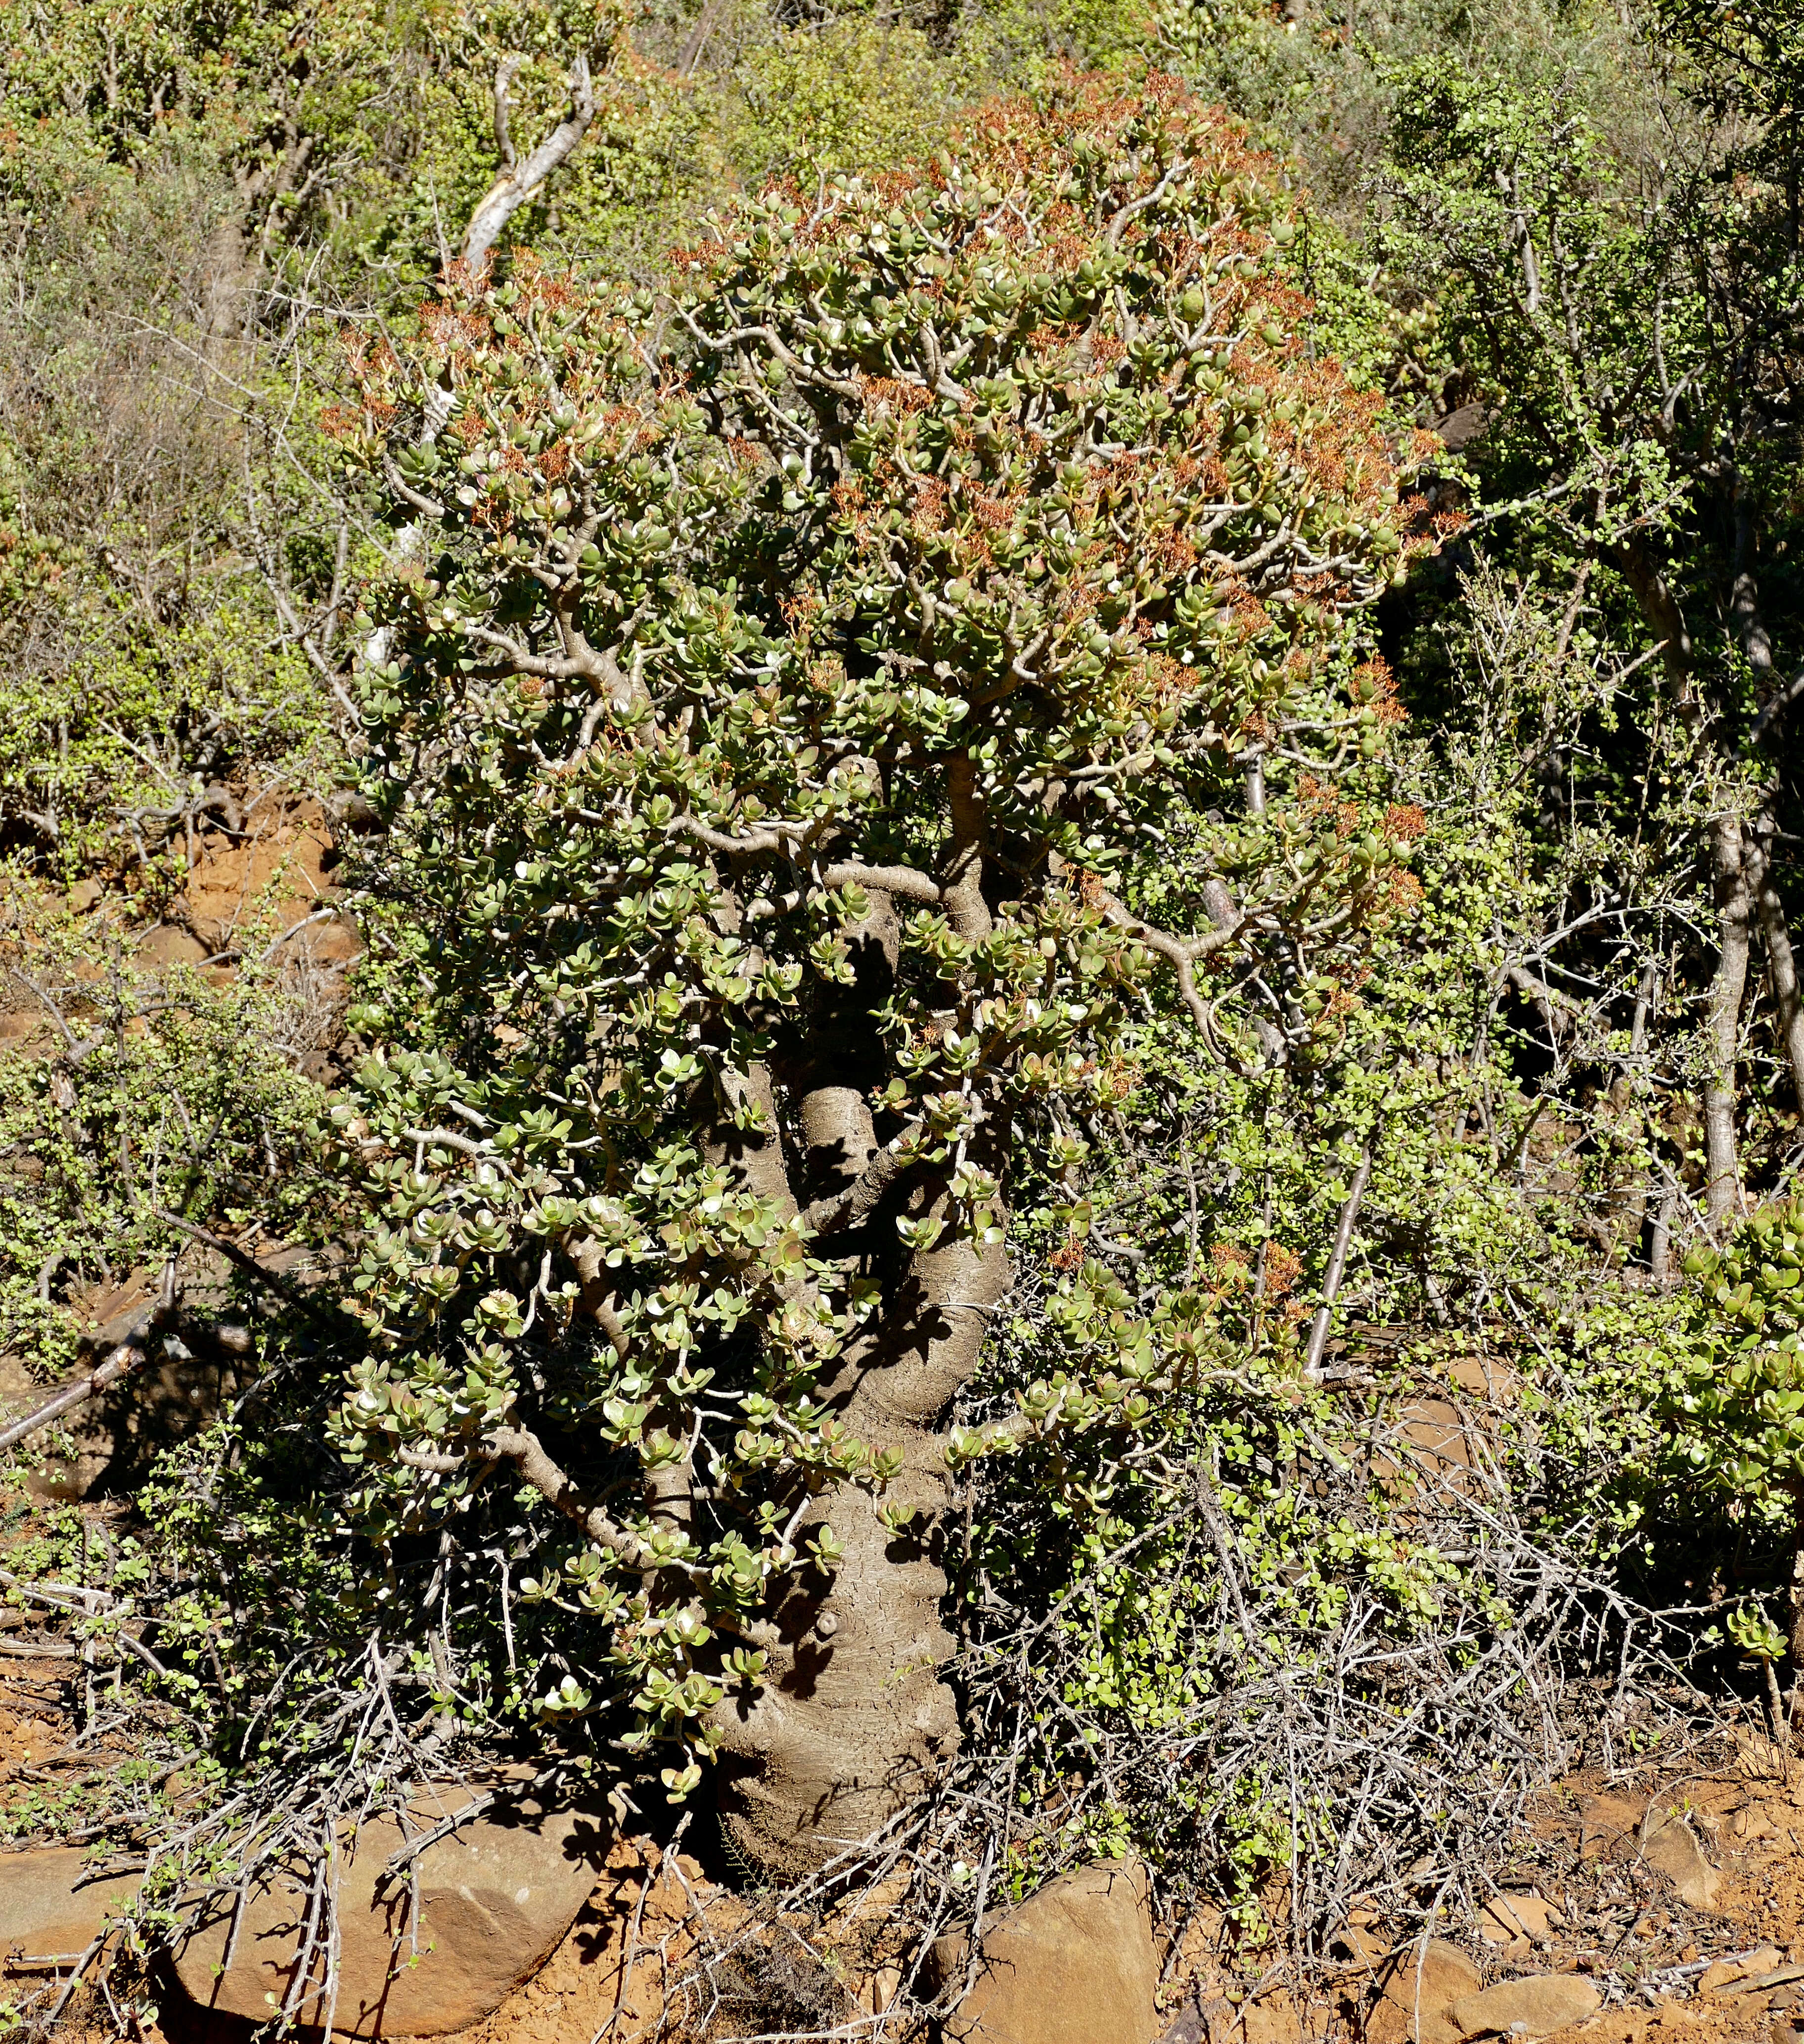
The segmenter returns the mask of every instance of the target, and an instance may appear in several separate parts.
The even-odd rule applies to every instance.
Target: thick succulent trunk
[[[806,1571],[756,1640],[768,1654],[765,1685],[752,1696],[729,1696],[716,1716],[725,1737],[718,1788],[725,1826],[744,1857],[772,1872],[794,1873],[869,1835],[929,1784],[957,1750],[956,1707],[941,1675],[953,1646],[940,1616],[948,1585],[941,1564],[948,1481],[942,1430],[949,1407],[974,1372],[990,1322],[1013,1281],[1006,1248],[953,1233],[936,1247],[902,1252],[894,1220],[951,1219],[944,1172],[890,1177],[867,1098],[881,1066],[874,1012],[893,989],[900,936],[893,902],[875,891],[868,920],[849,933],[857,978],[843,999],[817,1013],[785,1085],[804,1154],[786,1162],[776,1143],[760,1144],[740,1165],[764,1196],[789,1201],[799,1185],[817,1252],[879,1277],[883,1300],[818,1394],[860,1441],[899,1456],[902,1466],[879,1496],[851,1484],[823,1491],[804,1511],[798,1537],[827,1523],[843,1551],[833,1569]],[[967,763],[952,765],[948,909],[961,934],[981,936],[991,924],[982,890],[982,823]],[[993,1120],[979,1131],[975,1158],[1002,1176],[1007,1134]]]
[[[817,1499],[803,1523],[830,1523],[844,1553],[831,1573],[811,1570],[777,1612],[766,1688],[748,1703],[725,1705],[728,1758],[721,1769],[722,1809],[730,1833],[748,1857],[764,1865],[791,1870],[867,1835],[925,1786],[957,1749],[958,1724],[952,1697],[940,1677],[953,1644],[940,1619],[948,1583],[940,1562],[948,1484],[939,1418],[974,1370],[988,1321],[1012,1281],[1009,1261],[1000,1244],[979,1250],[962,1243],[914,1256],[899,1294],[861,1350],[849,1357],[831,1389],[831,1401],[859,1439],[901,1454],[903,1466],[881,1498],[842,1485]]]
[[[773,1631],[759,1636],[770,1654],[765,1686],[751,1699],[729,1698],[721,1711],[726,1737],[718,1784],[723,1822],[741,1854],[755,1865],[783,1875],[798,1872],[868,1835],[928,1785],[956,1750],[959,1728],[953,1698],[940,1677],[952,1644],[939,1618],[947,1582],[937,1558],[937,1516],[944,1504],[944,1485],[933,1473],[939,1445],[925,1429],[898,1430],[879,1444],[905,1450],[905,1473],[884,1502],[918,1501],[924,1517],[916,1528],[899,1535],[879,1518],[880,1501],[848,1485],[818,1500],[816,1519],[830,1520],[844,1554],[831,1575],[813,1571],[780,1607]]]

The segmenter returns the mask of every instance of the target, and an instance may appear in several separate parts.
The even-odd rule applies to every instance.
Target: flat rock
[[[1602,1996],[1595,1984],[1574,1974],[1541,1976],[1502,1982],[1455,2004],[1449,2012],[1460,2036],[1467,2038],[1514,2034],[1531,2040],[1549,2036],[1594,2015],[1602,2005]]]
[[[491,1808],[417,1856],[418,1918],[413,1922],[410,1878],[388,1875],[387,1859],[404,1842],[400,1825],[391,1818],[367,1824],[335,1870],[340,1963],[332,2025],[334,2034],[361,2038],[433,2036],[463,2029],[490,2015],[510,1991],[537,1970],[569,1928],[597,1881],[609,1840],[598,1819],[574,1811],[544,1809],[523,1792],[509,1791]],[[239,1918],[230,1966],[223,1964],[233,1923],[229,1903],[205,1919],[175,1953],[175,1972],[183,1990],[199,2006],[260,2022],[283,2004],[295,1980],[312,1869],[294,1866],[255,1886]],[[408,1836],[417,1837],[470,1802],[469,1790],[421,1792]],[[305,2028],[324,2027],[321,1964],[310,1965],[299,2019]]]
[[[1432,430],[1438,435],[1448,451],[1457,452],[1483,437],[1490,423],[1490,413],[1483,403],[1476,402],[1461,406],[1437,422]]]
[[[1678,1812],[1657,1804],[1650,1804],[1641,1823],[1639,1847],[1644,1861],[1671,1880],[1681,1900],[1693,1908],[1715,1910],[1717,1877],[1688,1823]]]
[[[1150,2044],[1160,2029],[1154,2001],[1160,1971],[1152,1938],[1148,1878],[1144,1866],[1130,1862],[1100,1864],[1062,1876],[984,1928],[975,1981],[944,2026],[951,2044]],[[969,1962],[968,1937],[954,1936],[937,1941],[933,1971],[948,1986],[962,1980]]]
[[[1496,1896],[1481,1911],[1479,1921],[1479,1934],[1489,1943],[1507,1946],[1521,1938],[1541,1942],[1548,1938],[1552,1913],[1548,1903],[1537,1895],[1525,1894]]]
[[[94,1879],[90,1859],[79,1847],[61,1847],[0,1855],[0,1973],[60,1971],[89,1947],[110,1917],[121,1911],[137,1893],[140,1877],[135,1874]]]
[[[1698,1981],[1697,1991],[1701,1996],[1779,1968],[1783,1963],[1783,1954],[1775,1947],[1767,1945],[1745,1956],[1721,1958],[1708,1966]]]
[[[1366,2027],[1370,2044],[1458,2044],[1464,2034],[1448,2013],[1455,2003],[1476,1996],[1482,1988],[1482,1978],[1475,1963],[1460,1948],[1441,1940],[1429,1940],[1424,1947],[1412,1943],[1397,1955],[1387,1974],[1382,1995]]]
[[[1335,1933],[1330,1942],[1330,1952],[1375,1972],[1383,1965],[1392,1951],[1392,1941],[1375,1927],[1350,1923]]]

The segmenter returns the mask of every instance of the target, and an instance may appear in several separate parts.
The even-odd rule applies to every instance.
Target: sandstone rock
[[[1516,1374],[1494,1358],[1474,1356],[1453,1360],[1447,1372],[1452,1383],[1475,1401],[1494,1406],[1514,1404],[1519,1393],[1520,1383]]]
[[[1281,1991],[1243,2004],[1238,2017],[1241,2044],[1302,2044],[1306,2034],[1297,2004],[1289,1994]]]
[[[92,1863],[80,1847],[64,1847],[0,1855],[0,1973],[57,1970],[87,1949],[110,1917],[121,1911],[136,1893],[140,1882],[137,1874],[92,1879]]]
[[[1777,1949],[1768,1945],[1744,1956],[1721,1958],[1710,1964],[1699,1977],[1697,1991],[1701,1996],[1777,1969],[1783,1964],[1783,1957]]]
[[[1479,1934],[1487,1942],[1506,1946],[1520,1939],[1544,1942],[1548,1934],[1552,1912],[1546,1901],[1538,1896],[1526,1894],[1497,1896],[1481,1910],[1479,1923]]]
[[[1531,2040],[1549,2036],[1594,2014],[1602,2005],[1601,1992],[1591,1981],[1573,1975],[1548,1975],[1502,1982],[1455,2004],[1449,2013],[1461,2036],[1470,2038],[1495,2034],[1517,2035]]]
[[[1398,1954],[1387,1976],[1382,1996],[1366,2027],[1370,2044],[1459,2044],[1464,2033],[1452,2021],[1448,2011],[1456,2002],[1478,1995],[1483,1981],[1473,1960],[1456,1946],[1440,1940],[1429,1940],[1425,1947],[1411,1944]]]
[[[1336,1932],[1329,1942],[1332,1954],[1375,1971],[1390,1955],[1392,1941],[1377,1927],[1351,1922]]]
[[[1691,1908],[1713,1910],[1716,1908],[1717,1876],[1687,1823],[1679,1812],[1657,1804],[1650,1804],[1642,1821],[1640,1836],[1640,1853],[1647,1863],[1671,1879],[1681,1900]]]
[[[1483,403],[1476,402],[1461,406],[1437,422],[1432,430],[1437,433],[1449,451],[1458,452],[1483,437],[1490,423],[1490,414]]]
[[[1152,1938],[1147,1875],[1137,1862],[1100,1864],[1061,1877],[983,1929],[975,1980],[945,2024],[944,2035],[955,2044],[1149,2044],[1159,2029],[1154,1998],[1160,1972]],[[962,1935],[940,1939],[934,1948],[934,1973],[947,1986],[961,1981],[968,1963],[968,1939]]]
[[[206,948],[190,931],[175,925],[160,924],[144,933],[138,940],[137,949],[140,959],[152,966],[166,968],[179,965],[198,965],[210,955]]]
[[[431,2036],[463,2029],[490,2014],[507,1993],[534,1971],[562,1938],[594,1887],[608,1842],[598,1821],[575,1811],[546,1811],[521,1792],[506,1791],[495,1805],[417,1856],[418,1922],[413,1927],[410,1880],[387,1874],[387,1858],[404,1841],[392,1819],[370,1824],[338,1863],[335,1886],[341,1950],[333,2031],[352,2038]],[[221,1970],[233,1921],[229,1904],[202,1923],[175,1952],[174,1969],[183,1989],[200,2006],[257,2021],[266,2020],[288,1994],[298,1961],[311,1869],[294,1868],[255,1888],[239,1919],[231,1965]],[[421,1793],[410,1835],[417,1837],[470,1801],[467,1790]],[[319,2027],[325,2015],[317,1962],[311,1968],[302,2023]]]
[[[1581,1855],[1587,1859],[1600,1857],[1620,1841],[1633,1844],[1643,1813],[1642,1807],[1622,1798],[1611,1796],[1598,1796],[1584,1797],[1580,1804],[1583,1823]]]

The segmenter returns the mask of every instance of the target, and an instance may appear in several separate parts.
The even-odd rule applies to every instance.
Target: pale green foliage
[[[23,1582],[81,1582],[95,1594],[76,1632],[115,1706],[130,1684],[147,1704],[133,1755],[90,1781],[55,1783],[10,1799],[0,1818],[0,1837],[30,1845],[106,1824],[163,1844],[172,1833],[185,1835],[182,1850],[159,1857],[132,1911],[145,1949],[182,1930],[184,1882],[236,1877],[252,1837],[242,1825],[215,1832],[207,1823],[237,1770],[256,1778],[284,1765],[337,1773],[344,1764],[341,1742],[320,1733],[360,1687],[347,1673],[360,1643],[356,1574],[350,1554],[317,1512],[296,1508],[293,1494],[304,1466],[253,1416],[240,1413],[215,1422],[168,1452],[137,1497],[137,1518],[125,1527],[106,1528],[73,1506],[49,1508],[12,1532],[5,1566]],[[158,1667],[152,1669],[120,1647],[121,1630],[135,1638],[154,1633]],[[29,1612],[29,1602],[14,1595],[10,1608]],[[393,1671],[404,1689],[412,1670]]]
[[[1115,1267],[1023,1282],[963,1422],[974,1431],[1060,1366],[1071,1289],[1103,1297],[1121,1342],[1162,1291],[1196,1286],[1210,1298],[1210,1352],[1223,1366],[1122,1444],[1108,1434],[1066,1439],[1032,1465],[987,1465],[973,1508],[971,1624],[1006,1599],[1027,1629],[1045,1603],[1061,1612],[1056,1696],[1038,1695],[1033,1803],[1108,1755],[1188,1754],[1186,1729],[1214,1753],[1273,1708],[1263,1671],[1277,1665],[1333,1693],[1351,1642],[1387,1637],[1403,1659],[1451,1633],[1533,1646],[1540,1570],[1514,1580],[1448,1494],[1398,1489],[1399,1416],[1425,1397],[1480,1411],[1518,1523],[1570,1566],[1637,1573],[1666,1374],[1684,1350],[1671,1299],[1622,1284],[1599,1265],[1596,1242],[1639,1234],[1648,1145],[1640,1115],[1658,1101],[1644,1071],[1598,1113],[1587,1173],[1560,1183],[1522,1147],[1542,1113],[1515,1076],[1525,1045],[1504,1010],[1510,973],[1594,874],[1608,832],[1546,844],[1533,763],[1612,695],[1609,673],[1555,659],[1545,601],[1482,574],[1465,582],[1456,688],[1437,725],[1397,726],[1371,759],[1342,764],[1330,809],[1350,840],[1377,814],[1411,839],[1394,913],[1375,920],[1356,966],[1309,984],[1271,975],[1287,1042],[1282,1066],[1238,1042],[1237,1062],[1202,1058],[1183,1015],[1162,1020],[1144,1057],[1145,1084],[1092,1169],[1087,1239]],[[1344,1795],[1299,1804],[1271,1749],[1244,1769],[1117,1761],[1109,1787],[1072,1824],[1084,1846],[1128,1835],[1171,1869],[1207,1864],[1249,1918],[1271,1865],[1292,1860],[1306,1885],[1349,1835]],[[1237,818],[1234,855],[1205,818],[1167,832],[1161,889],[1181,893],[1194,859],[1240,874],[1278,858],[1294,789],[1271,762],[1267,819]],[[1311,1391],[1296,1369],[1360,1150],[1373,1158],[1329,1348],[1356,1373],[1347,1391]],[[1228,1567],[1244,1583],[1267,1660],[1221,1647]],[[1200,1462],[1213,1489],[1229,1565],[1201,1513],[1193,1472]],[[1475,1358],[1496,1373],[1496,1397],[1483,1399],[1471,1374]],[[1059,1254],[1059,1228],[1048,1224],[1028,1268]],[[992,1678],[1012,1704],[1005,1629]],[[1637,966],[1619,958],[1616,988],[1633,991]],[[1587,1134],[1575,1116],[1561,1121],[1561,1147]]]
[[[9,985],[10,1005],[26,1028],[0,1051],[0,1216],[10,1254],[0,1284],[0,1343],[52,1377],[71,1361],[75,1328],[60,1301],[176,1254],[188,1239],[164,1215],[228,1229],[252,1218],[274,1231],[299,1231],[315,1193],[307,1167],[309,1122],[318,1109],[318,1092],[296,1072],[298,1020],[277,975],[250,966],[224,987],[189,968],[154,977],[136,962],[116,918],[57,916],[21,888],[12,894],[10,936],[30,966],[30,981]]]
[[[0,58],[15,125],[0,181],[17,250],[2,335],[0,813],[24,858],[66,882],[98,863],[137,869],[141,905],[181,883],[182,809],[216,783],[319,778],[332,756],[324,682],[353,642],[334,563],[373,510],[402,528],[442,502],[418,559],[375,594],[392,639],[360,686],[381,843],[363,901],[373,951],[352,1020],[375,1045],[328,1125],[367,1231],[352,1278],[369,1342],[326,1447],[308,1385],[337,1381],[340,1348],[279,1393],[280,1430],[229,1432],[173,1460],[146,1505],[159,1538],[114,1566],[83,1553],[72,1522],[9,1565],[115,1586],[163,1616],[173,1680],[220,1769],[320,1781],[354,1750],[333,1690],[364,1702],[390,1685],[491,1734],[500,1718],[581,1728],[633,1719],[677,1796],[696,1787],[721,1695],[764,1673],[754,1631],[784,1593],[827,1579],[843,1486],[883,1489],[885,1455],[817,1402],[823,1380],[890,1307],[901,1274],[1006,1234],[1022,1277],[941,1445],[966,1491],[974,1637],[1001,1593],[1059,1642],[1055,1693],[1017,1792],[1061,1799],[1102,1777],[1107,1794],[1011,1848],[1018,1885],[1062,1853],[1125,1842],[1207,1867],[1248,1915],[1275,1863],[1333,1858],[1344,1810],[1287,1785],[1252,1747],[1205,1781],[1171,1756],[1266,1707],[1244,1702],[1255,1655],[1220,1625],[1228,1576],[1252,1589],[1260,1639],[1327,1693],[1350,1630],[1406,1654],[1523,1622],[1541,1578],[1464,1556],[1479,1546],[1348,1473],[1395,1407],[1476,1353],[1510,1372],[1498,1522],[1598,1578],[1702,1535],[1704,1576],[1738,1594],[1776,1579],[1800,1471],[1787,1208],[1739,1235],[1678,1301],[1626,1267],[1664,1212],[1683,1235],[1699,1179],[1684,1103],[1713,913],[1694,856],[1701,820],[1782,786],[1670,682],[1612,551],[1649,542],[1696,618],[1726,617],[1748,523],[1787,673],[1794,460],[1796,93],[1782,18],[1656,9],[1689,90],[1734,113],[1737,176],[1617,9],[1092,1],[784,24],[760,5],[630,20],[589,4],[506,8],[341,1],[309,11],[181,0],[39,6]],[[292,1078],[293,1028],[276,986],[153,986],[36,907],[14,928],[77,1039],[41,1037],[0,1062],[0,1337],[57,1364],[67,1318],[40,1297],[175,1238],[146,1212],[298,1228],[310,1091]],[[1183,190],[1215,266],[1107,246],[1102,202],[1122,175],[1106,124],[1067,164],[1020,113],[985,129],[983,168],[899,171],[946,144],[960,108],[1025,82],[1063,118],[1062,60],[1138,75],[1150,48],[1293,154],[1283,172],[1206,121],[1208,171]],[[747,1072],[848,1005],[882,1134],[921,1198],[879,1212],[883,1251],[858,1266],[834,1239],[735,1174],[781,1125]],[[1356,621],[1426,523],[1394,501],[1383,440],[1480,395],[1495,415],[1438,501],[1488,522],[1452,573],[1398,589],[1398,694]],[[413,309],[498,167],[490,97],[498,63],[529,148],[567,106],[584,50],[598,82],[594,126],[570,164],[514,219],[491,290],[457,279],[422,327]],[[944,898],[904,900],[898,975],[874,994],[863,870],[905,866],[942,889],[951,763],[972,764],[1003,853],[993,928],[955,928]],[[517,1574],[491,1604],[453,1570],[456,1619],[428,1652],[406,1535],[452,1523],[494,1532]],[[1373,1164],[1335,1317],[1356,1393],[1301,1381],[1299,1361],[1344,1199],[1368,1143]],[[483,1444],[529,1420],[585,1486],[580,1525],[560,1522]],[[1020,175],[1070,175],[1076,240],[1024,252],[1002,205]],[[1789,1170],[1791,1109],[1746,1066],[1751,1178]],[[1213,928],[1205,890],[1222,886],[1242,928],[1189,961],[1194,1005],[1142,939]],[[667,255],[717,203],[717,237],[687,273],[685,311],[652,354]],[[1744,713],[1757,682],[1739,645],[1701,628],[1704,694]],[[349,398],[350,487],[318,459],[313,398]],[[706,1495],[692,1527],[658,1517],[651,1487],[688,1466]],[[925,305],[957,332],[950,399],[915,336]],[[348,387],[322,343],[340,309],[371,340]],[[459,404],[436,448],[419,443],[420,400],[448,381]],[[1221,1546],[1182,1486],[1199,1467],[1217,1487]],[[1779,1649],[1763,1610],[1730,1622],[1743,1651]],[[1541,260],[1544,304],[1524,317],[1523,236]],[[1279,563],[1249,607],[1242,570],[1262,544]],[[1255,813],[1240,755],[1264,753],[1267,805]],[[1510,977],[1555,986],[1556,1026]]]
[[[955,73],[934,57],[925,35],[913,27],[856,16],[783,33],[741,72],[747,139],[764,161],[758,168],[811,184],[825,175],[884,169],[924,152],[956,110]]]
[[[1289,6],[1252,0],[1159,0],[1153,18],[1160,56],[1284,144],[1314,199],[1329,220],[1357,232],[1369,269],[1383,243],[1371,235],[1374,182],[1390,158],[1390,126],[1400,90],[1414,65],[1428,64],[1453,85],[1505,78],[1520,90],[1560,89],[1587,110],[1628,159],[1656,154],[1673,139],[1659,108],[1654,59],[1634,21],[1602,0],[1560,6],[1538,0],[1311,0]],[[1379,263],[1386,293],[1433,290],[1430,279],[1397,275]]]
[[[1278,243],[1290,237],[1237,136],[1168,86],[1121,98],[1086,85],[1054,112],[998,109],[933,173],[744,203],[694,258],[663,354],[580,288],[535,269],[428,308],[407,355],[372,340],[357,357],[363,409],[333,425],[361,465],[391,461],[408,488],[398,521],[430,502],[434,552],[379,592],[395,656],[366,678],[367,789],[390,825],[369,907],[402,941],[373,1055],[333,1120],[376,1204],[357,1282],[371,1346],[335,1431],[342,1453],[370,1462],[371,1523],[395,1533],[483,1483],[498,1422],[534,1408],[613,1476],[624,1501],[537,1589],[614,1627],[600,1678],[546,1694],[552,1716],[635,1690],[637,1731],[708,1751],[723,1685],[741,1678],[728,1644],[797,1571],[834,1561],[830,1523],[793,1544],[802,1506],[846,1481],[883,1487],[902,1466],[814,1402],[817,1381],[934,1254],[992,1249],[1034,1154],[1080,1162],[1085,1124],[1131,1094],[1154,933],[1108,890],[1159,893],[1140,826],[1207,786],[1271,716],[1302,717],[1356,755],[1378,726],[1335,657],[1344,627],[1398,559],[1394,472],[1344,384],[1299,359]],[[844,1005],[894,1178],[926,1197],[875,1214],[902,1253],[854,1276],[834,1259],[833,1213],[807,1219],[772,1194],[760,1162],[783,1135],[769,1079]],[[950,1437],[950,1464],[1029,1437],[1140,1424],[1205,1363],[1194,1301],[1179,1297],[1128,1340],[1073,1297],[1061,1380],[1025,1393],[1017,1432]],[[1356,950],[1405,852],[1384,824],[1354,838],[1306,801],[1272,813],[1290,863],[1248,847],[1234,870],[1275,922],[1348,905],[1327,957]],[[902,917],[894,981],[868,990],[872,893],[894,894]],[[665,1469],[687,1470],[710,1506],[690,1531],[661,1523],[651,1500]],[[440,378],[456,392],[450,424],[433,448],[389,437]],[[979,812],[993,899],[976,909],[959,893],[960,835]],[[596,1297],[611,1301],[608,1341],[584,1328]]]
[[[329,733],[318,686],[298,655],[279,645],[258,592],[225,586],[212,591],[212,601],[169,624],[146,644],[124,602],[89,601],[81,625],[49,672],[15,671],[0,684],[0,821],[31,833],[43,868],[68,883],[96,869],[150,866],[161,889],[179,884],[190,826],[210,792],[285,772],[304,786],[325,767]]]
[[[1702,1246],[1687,1258],[1687,1274],[1697,1281],[1694,1347],[1672,1386],[1668,1406],[1675,1458],[1722,1498],[1790,1531],[1804,1494],[1804,1203],[1795,1199],[1758,1212],[1738,1229],[1720,1251]]]

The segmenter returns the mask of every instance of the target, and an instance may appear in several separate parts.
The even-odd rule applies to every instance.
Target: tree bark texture
[[[1736,1119],[1736,1068],[1749,951],[1750,901],[1741,825],[1733,816],[1718,816],[1711,824],[1712,872],[1718,924],[1719,959],[1709,997],[1708,1031],[1712,1062],[1702,1097],[1707,1169],[1706,1216],[1713,1229],[1721,1229],[1733,1216],[1741,1204]]]
[[[510,135],[509,90],[521,60],[510,56],[498,70],[494,90],[495,133],[503,166],[491,186],[471,213],[460,252],[461,259],[475,269],[484,264],[512,217],[537,194],[549,177],[570,158],[583,140],[593,118],[596,105],[587,56],[579,55],[570,67],[570,109],[564,121],[522,160],[516,161]]]
[[[1770,856],[1764,847],[1749,841],[1750,886],[1756,898],[1780,1040],[1791,1072],[1794,1090],[1801,1115],[1804,1115],[1804,1000],[1801,1000],[1796,962],[1783,907],[1773,876]]]
[[[870,1833],[929,1785],[958,1749],[956,1705],[940,1674],[953,1646],[939,1617],[948,1587],[941,1558],[948,1481],[941,1427],[946,1411],[974,1372],[990,1320],[1013,1283],[1005,1247],[959,1238],[905,1253],[898,1243],[893,1221],[943,1216],[949,1204],[945,1170],[888,1174],[868,1100],[883,1058],[873,1014],[894,986],[900,931],[892,898],[871,889],[870,915],[851,932],[856,979],[839,997],[823,1000],[790,1055],[749,1075],[774,1133],[760,1139],[722,1133],[710,1150],[784,1217],[806,1211],[821,1254],[880,1278],[883,1303],[840,1358],[820,1399],[858,1439],[900,1455],[902,1466],[880,1499],[859,1485],[839,1485],[806,1504],[798,1533],[829,1523],[844,1553],[831,1572],[816,1567],[798,1580],[755,1640],[768,1654],[765,1685],[752,1696],[729,1695],[715,1714],[724,1741],[718,1780],[723,1823],[740,1853],[757,1865],[790,1874]],[[952,828],[941,875],[949,918],[961,936],[979,937],[993,925],[983,891],[983,816],[968,762],[954,759],[948,777]],[[993,1124],[984,1129],[978,1161],[1003,1177],[1006,1133]],[[799,1145],[785,1146],[783,1128],[799,1132]]]

